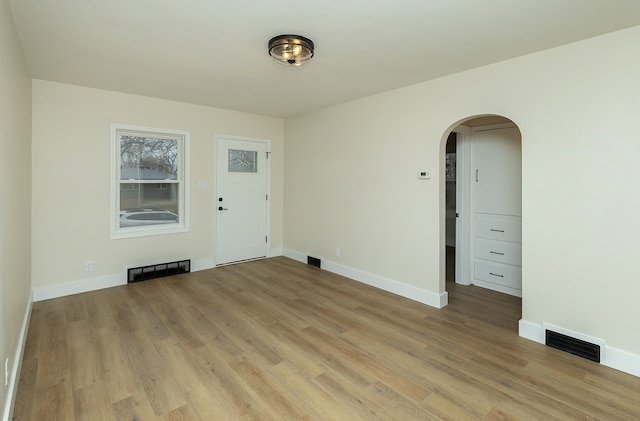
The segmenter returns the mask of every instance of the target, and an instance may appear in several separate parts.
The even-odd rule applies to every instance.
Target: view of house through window
[[[115,127],[115,156],[118,179],[118,187],[114,205],[119,213],[115,224],[116,232],[124,233],[139,232],[146,236],[152,231],[173,229],[184,224],[184,148],[187,135],[173,132],[136,130],[129,127]]]

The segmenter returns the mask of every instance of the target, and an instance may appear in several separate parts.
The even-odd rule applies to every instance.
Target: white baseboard
[[[602,363],[609,367],[640,377],[640,355],[635,354],[619,349],[608,346],[606,346],[606,361]]]
[[[607,345],[605,340],[587,335],[547,323],[540,324],[534,323],[521,319],[519,322],[519,335],[524,338],[529,339],[545,345],[545,330],[547,329],[582,340],[600,345],[601,349],[601,364],[635,376],[640,377],[640,355],[635,354]]]
[[[270,258],[280,256],[284,255],[283,254],[283,249],[281,248],[270,248],[268,251],[267,257]]]
[[[22,362],[26,342],[30,319],[33,301],[33,293],[31,293],[27,304],[20,332],[17,343],[17,347],[12,364],[12,368],[10,376],[4,408],[2,420],[7,421],[11,419],[13,415],[13,410],[17,394],[18,380]]]
[[[53,285],[45,287],[33,289],[33,301],[39,301],[92,291],[111,287],[123,285],[127,283],[125,273],[115,274],[91,278],[60,284]]]
[[[126,269],[121,273],[102,276],[85,279],[33,289],[33,300],[34,302],[87,292],[123,285],[127,284],[126,273]],[[190,269],[194,272],[213,268],[215,265],[212,259],[202,259],[197,261],[192,260]],[[156,264],[161,262],[155,263],[146,263],[143,265],[150,264]],[[185,259],[175,259],[176,261]]]
[[[333,262],[325,259],[320,256],[312,255],[322,260],[322,268],[330,272],[367,284],[412,300],[438,308],[442,308],[448,304],[448,294],[445,292],[440,294],[425,290],[373,274]],[[307,262],[307,254],[284,248],[283,255],[303,263]]]
[[[193,260],[191,263],[191,271],[194,272],[211,269],[215,267],[215,262],[213,258],[208,258],[210,259]]]
[[[506,294],[522,298],[522,291],[518,289],[489,282],[483,281],[478,279],[474,279],[473,283],[477,286],[481,287]]]
[[[521,319],[519,322],[519,336],[539,343],[544,344],[545,342],[544,335],[544,331],[540,325]]]

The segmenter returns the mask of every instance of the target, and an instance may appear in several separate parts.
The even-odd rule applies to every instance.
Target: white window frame
[[[189,232],[189,131],[129,125],[114,123],[111,126],[111,170],[110,174],[111,182],[110,207],[110,239],[116,239],[129,238]],[[120,188],[121,184],[120,175],[120,142],[119,137],[122,132],[145,136],[173,139],[178,141],[178,168],[176,180],[162,180],[161,183],[178,184],[178,208],[179,222],[175,224],[163,224],[144,226],[120,227]],[[148,180],[139,184],[157,184],[159,180]]]

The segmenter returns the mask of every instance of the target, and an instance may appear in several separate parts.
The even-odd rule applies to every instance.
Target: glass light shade
[[[279,63],[289,66],[300,66],[312,58],[314,54],[314,44],[310,39],[297,35],[280,35],[270,39],[268,46],[270,56]]]

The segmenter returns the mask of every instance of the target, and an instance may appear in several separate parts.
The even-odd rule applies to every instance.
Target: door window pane
[[[228,166],[229,172],[234,172],[257,173],[257,151],[252,151],[229,149]]]

